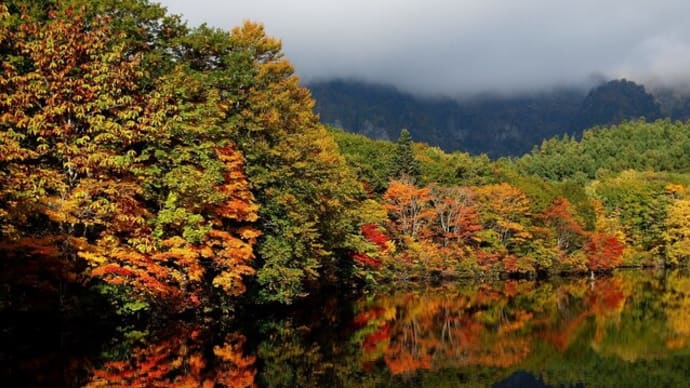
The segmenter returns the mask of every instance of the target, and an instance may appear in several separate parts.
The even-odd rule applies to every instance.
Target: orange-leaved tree
[[[556,197],[552,203],[541,215],[547,226],[554,228],[556,235],[558,248],[564,252],[569,252],[570,250],[579,248],[580,241],[585,234],[585,232],[581,225],[575,220],[570,202],[566,198],[560,197]]]
[[[0,131],[1,157],[0,162],[3,210],[7,213],[2,232],[10,251],[16,253],[23,250],[23,242],[41,236],[40,241],[50,241],[57,249],[56,255],[73,262],[78,255],[99,246],[111,248],[129,240],[134,244],[146,244],[149,228],[145,220],[150,214],[142,199],[143,191],[131,169],[136,156],[135,145],[144,142],[165,124],[156,121],[157,112],[166,113],[170,107],[160,100],[144,98],[138,90],[137,81],[141,75],[138,55],[124,55],[122,48],[111,36],[106,17],[87,21],[79,10],[67,10],[62,18],[52,12],[46,21],[20,23],[7,32],[10,43],[3,58],[3,70],[0,74],[2,127]],[[141,279],[158,291],[167,294],[172,292],[164,282],[141,272]],[[122,269],[122,276],[136,276],[131,270]],[[98,262],[106,271],[110,270],[107,260]]]
[[[602,232],[595,232],[590,235],[589,240],[585,245],[585,250],[587,257],[587,268],[593,271],[608,270],[615,268],[622,263],[623,259],[624,244],[615,236]]]
[[[301,86],[290,62],[284,58],[279,40],[266,35],[262,24],[247,22],[229,33],[204,27],[195,30],[183,40],[180,55],[181,61],[187,64],[187,74],[190,80],[199,80],[203,94],[216,98],[222,114],[221,125],[245,157],[246,171],[251,190],[259,206],[259,225],[263,234],[257,242],[256,278],[259,286],[258,299],[262,301],[289,303],[308,294],[309,287],[321,281],[337,279],[342,268],[352,267],[352,262],[345,253],[353,251],[361,240],[357,229],[361,223],[357,214],[359,197],[363,195],[362,188],[348,168],[335,142],[313,111],[314,103],[308,90]]]
[[[203,92],[201,84],[188,78],[181,64],[173,73],[151,80],[140,66],[141,55],[125,50],[124,36],[117,33],[106,16],[86,16],[84,10],[65,7],[41,20],[16,23],[4,29],[0,101],[0,181],[2,249],[15,255],[51,252],[67,264],[86,263],[81,280],[101,279],[111,286],[107,290],[152,303],[161,302],[176,309],[200,304],[208,281],[226,294],[235,295],[244,290],[240,275],[251,273],[252,246],[259,233],[248,225],[257,219],[257,209],[243,170],[243,157],[228,139],[227,128],[220,125],[221,114],[217,94]],[[47,244],[46,248],[36,247],[36,242]]]
[[[430,189],[426,187],[418,188],[409,180],[402,179],[391,181],[388,188],[383,197],[385,202],[383,206],[389,213],[390,218],[389,227],[393,235],[399,238],[405,236],[415,239],[421,234],[427,234],[430,223],[435,214],[434,210],[430,207],[431,195]]]

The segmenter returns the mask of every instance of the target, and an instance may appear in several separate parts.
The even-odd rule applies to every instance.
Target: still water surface
[[[0,352],[4,381],[39,386],[82,386],[165,387],[169,386],[364,387],[441,387],[450,386],[539,387],[549,386],[660,387],[690,387],[690,276],[679,272],[621,271],[612,276],[589,279],[555,279],[547,281],[518,281],[453,283],[434,287],[412,287],[354,297],[325,296],[300,308],[284,311],[254,311],[238,325],[176,323],[156,331],[85,332],[67,328],[58,332],[42,333],[14,328],[19,334],[10,347]]]

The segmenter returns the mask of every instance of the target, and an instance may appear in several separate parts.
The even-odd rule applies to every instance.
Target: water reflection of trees
[[[158,338],[122,344],[120,348],[113,348],[105,358],[111,358],[92,370],[92,377],[86,387],[167,387],[171,386],[188,387],[213,387],[217,386],[236,387],[247,387],[254,386],[255,368],[255,357],[245,354],[245,337],[236,331],[215,339],[212,334],[198,327],[177,327],[174,331]]]
[[[535,281],[512,281],[415,291],[404,291],[379,296],[359,304],[355,324],[360,327],[363,364],[382,361],[392,375],[403,375],[422,370],[437,370],[478,366],[496,368],[510,368],[529,363],[529,358],[544,358],[543,352],[562,353],[585,343],[588,348],[602,355],[614,355],[627,362],[642,358],[656,358],[687,348],[690,331],[690,281],[686,276],[674,273],[661,280],[650,274],[619,273],[611,277],[557,281],[541,284]]]
[[[622,272],[609,277],[541,282],[527,280],[445,286],[436,288],[403,290],[364,296],[351,306],[347,300],[334,298],[322,304],[307,306],[302,313],[278,314],[247,323],[245,332],[211,329],[189,323],[168,330],[165,334],[129,333],[112,342],[98,358],[79,358],[78,363],[89,371],[87,377],[80,372],[78,381],[88,380],[88,386],[263,386],[278,387],[313,386],[420,386],[432,381],[436,384],[473,384],[485,386],[521,370],[532,371],[550,385],[576,384],[633,386],[648,383],[673,386],[690,372],[690,277],[677,272],[661,275],[638,272]]]

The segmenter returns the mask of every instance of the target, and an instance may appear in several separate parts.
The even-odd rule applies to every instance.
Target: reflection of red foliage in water
[[[382,307],[377,306],[360,313],[353,319],[353,323],[356,328],[360,328],[366,325],[370,320],[378,318],[382,316],[385,311],[386,310]]]
[[[625,295],[622,290],[622,285],[619,279],[609,278],[604,278],[596,281],[595,286],[592,292],[589,296],[588,301],[589,306],[595,311],[599,313],[603,313],[620,308],[625,301]]]
[[[626,297],[621,279],[613,277],[598,278],[591,286],[588,282],[582,282],[583,287],[590,287],[584,297],[586,309],[573,318],[566,321],[561,325],[550,330],[541,336],[551,343],[560,351],[565,351],[570,345],[577,331],[588,318],[594,316],[604,316],[623,307],[626,301]]]
[[[504,285],[503,294],[507,297],[513,297],[519,294],[518,286],[518,282],[514,280],[505,280]]]
[[[486,286],[482,286],[478,291],[475,298],[477,304],[485,304],[500,300],[502,296],[494,289]]]
[[[379,330],[375,332],[366,336],[362,345],[365,351],[369,351],[375,349],[377,344],[382,341],[389,339],[390,335],[390,324],[386,323],[377,329]]]
[[[154,343],[143,345],[132,350],[128,360],[115,360],[106,362],[103,366],[92,371],[92,377],[86,387],[167,387],[171,386],[208,387],[218,386],[237,387],[255,387],[255,357],[245,355],[243,351],[245,337],[238,333],[227,334],[223,343],[214,346],[212,356],[205,352],[201,343],[194,340],[200,335],[198,330],[183,330],[183,332]],[[214,366],[209,370],[208,365]]]
[[[467,348],[475,348],[480,346],[481,342],[480,336],[485,329],[482,324],[469,317],[459,319],[458,324],[452,334],[457,337],[460,345]]]
[[[553,345],[557,349],[563,353],[569,346],[574,337],[575,334],[585,320],[589,315],[588,311],[580,314],[573,319],[568,320],[562,325],[546,331],[541,336]]]
[[[414,355],[404,350],[398,349],[394,349],[394,351],[386,354],[384,358],[386,364],[392,375],[403,374],[413,372],[419,369],[431,369],[431,357],[427,354]]]
[[[476,284],[459,293],[441,288],[440,293],[424,291],[399,292],[377,298],[373,307],[367,299],[368,310],[355,317],[355,324],[362,326],[368,322],[361,348],[363,355],[363,368],[375,368],[375,363],[383,361],[391,374],[413,373],[419,369],[443,369],[449,365],[466,367],[479,366],[504,368],[520,365],[533,348],[533,341],[541,339],[550,342],[558,351],[564,351],[571,347],[583,327],[596,317],[597,333],[593,340],[600,340],[601,328],[617,317],[626,302],[626,278],[598,276],[593,284],[586,278],[542,287],[538,282],[526,280]],[[388,308],[395,308],[395,315],[385,313]]]
[[[602,300],[605,307],[611,309],[615,309],[620,307],[625,300],[625,296],[623,292],[617,289],[606,292],[602,295]]]

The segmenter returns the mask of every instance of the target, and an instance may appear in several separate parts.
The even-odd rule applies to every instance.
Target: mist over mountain
[[[604,125],[639,117],[684,119],[690,111],[690,77],[687,70],[690,66],[690,2],[679,0],[583,0],[572,3],[537,0],[506,2],[474,0],[439,0],[432,2],[417,0],[382,1],[356,0],[345,2],[320,1],[236,0],[231,2],[215,0],[161,0],[162,4],[193,26],[205,24],[226,29],[247,19],[264,23],[268,33],[281,39],[286,57],[292,61],[297,75],[313,89],[323,122],[381,139],[396,139],[402,128],[408,128],[416,140],[442,146],[446,150],[465,150],[475,153],[485,152],[493,156],[521,154],[545,138],[566,133],[578,135],[584,127]],[[636,82],[615,82],[607,86],[607,81],[625,78]]]
[[[475,154],[486,153],[492,157],[520,155],[530,150],[544,139],[565,134],[579,136],[584,129],[600,125],[611,125],[643,117],[649,121],[665,117],[683,120],[690,117],[690,99],[670,89],[655,89],[655,96],[639,84],[623,79],[601,83],[590,90],[574,87],[552,89],[544,92],[503,96],[481,95],[462,99],[422,97],[399,91],[393,87],[349,80],[333,80],[308,84],[317,102],[316,109],[324,123],[377,139],[395,140],[402,128],[407,128],[415,140],[438,146],[448,151],[461,150]]]
[[[683,80],[688,81],[687,70],[690,66],[690,24],[686,21],[690,10],[690,2],[682,0],[582,0],[575,2],[555,2],[551,0],[495,1],[475,0],[351,0],[346,2],[314,0],[281,1],[277,0],[160,0],[172,13],[179,13],[193,25],[204,23],[224,28],[239,24],[246,19],[263,22],[269,33],[283,40],[286,55],[293,63],[301,78],[310,82],[338,78],[349,78],[394,85],[401,90],[418,95],[469,95],[489,91],[503,95],[520,94],[560,86],[592,85],[592,75],[601,75],[607,79],[625,78],[640,81],[647,85],[676,85]]]

